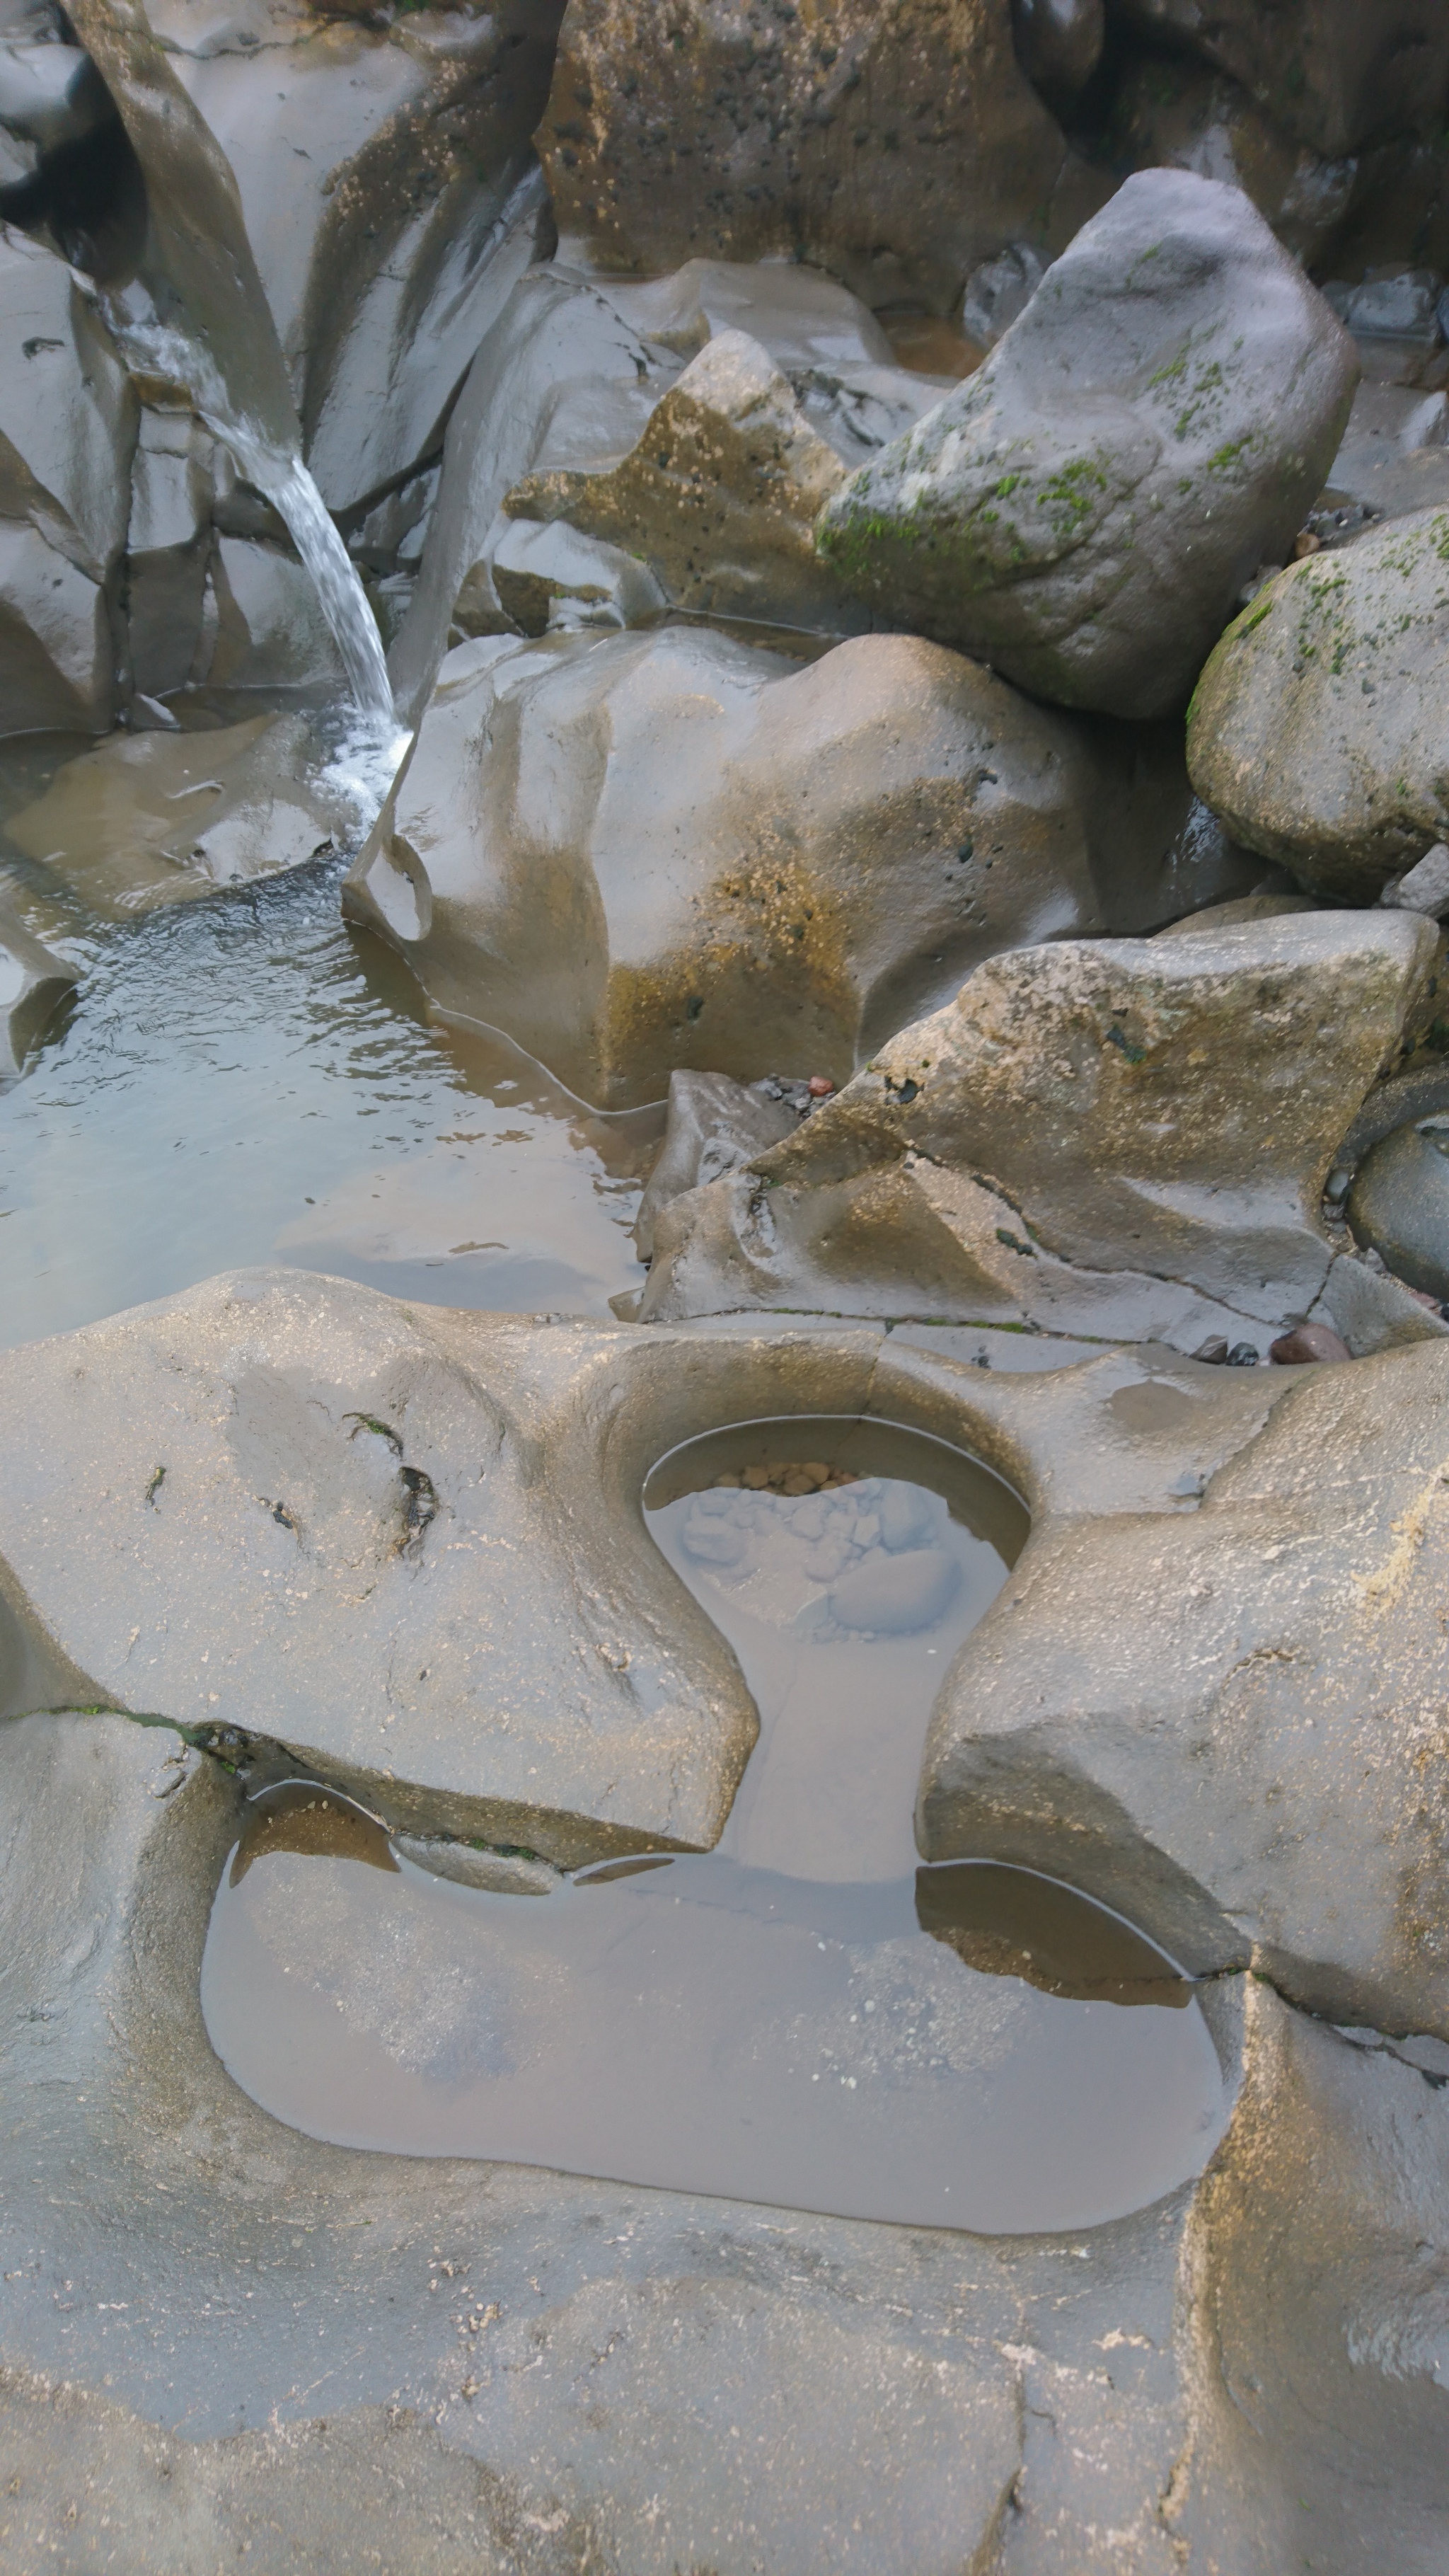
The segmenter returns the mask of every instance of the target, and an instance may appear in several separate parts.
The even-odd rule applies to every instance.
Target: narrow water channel
[[[992,1601],[1026,1532],[1022,1506],[983,1466],[941,1443],[895,1427],[824,1420],[734,1427],[662,1460],[645,1493],[646,1515],[661,1552],[733,1645],[760,1714],[760,1736],[716,1852],[644,1855],[565,1877],[519,1863],[519,1893],[451,1883],[397,1849],[380,1825],[315,1783],[282,1784],[261,1795],[222,1876],[206,1950],[201,1998],[212,2043],[239,2085],[283,2121],[340,2144],[412,2153],[485,2157],[859,2217],[1009,2232],[1089,2226],[1146,2205],[1201,2168],[1222,2131],[1223,2093],[1216,2053],[1191,1988],[1162,1954],[1120,1919],[1053,1881],[984,1862],[919,1867],[911,1816],[929,1711],[955,1653]]]

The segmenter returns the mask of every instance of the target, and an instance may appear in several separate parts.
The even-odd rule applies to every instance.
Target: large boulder
[[[102,732],[114,708],[116,577],[126,537],[131,463],[137,435],[137,407],[129,380],[83,280],[52,252],[7,226],[0,226],[0,729],[8,733],[47,728]]]
[[[1244,583],[1263,561],[1282,562],[1326,476],[1349,410],[1357,369],[1351,345],[1332,314],[1241,191],[1184,171],[1153,170],[1132,176],[1064,254],[978,372],[876,460],[862,467],[824,508],[816,542],[841,579],[889,618],[976,653],[1041,697],[1141,718],[1180,706]]]
[[[538,140],[566,252],[576,242],[602,267],[648,274],[698,253],[741,261],[779,255],[812,261],[844,280],[874,307],[905,299],[947,313],[974,267],[1019,237],[1064,239],[1093,201],[1093,182],[1070,163],[1062,132],[1026,81],[1014,53],[1009,0],[965,8],[953,0],[845,0],[824,28],[802,14],[720,11],[706,1],[571,0],[563,19],[554,82]]]
[[[1255,1965],[1295,2001],[1336,2021],[1449,2037],[1449,1807],[1440,1780],[1449,1734],[1444,1707],[1442,1605],[1449,1537],[1449,1351],[1438,1341],[1343,1366],[1282,1370],[1290,1389],[1234,1455],[1188,1481],[1172,1516],[1088,1516],[1039,1531],[1002,1595],[962,1651],[936,1706],[924,1760],[917,1837],[932,1858],[987,1853],[1058,1873],[1137,1913],[1149,1878],[1161,1892],[1150,1918],[1164,1938],[1176,1907],[1180,1940],[1208,1965],[1209,1913],[1252,1943]],[[1179,1397],[1119,1398],[1117,1418],[1182,1436],[1195,1416],[1199,1379]]]
[[[1406,1019],[1423,997],[1437,952],[1433,926],[1405,915],[1306,913],[1250,920],[1156,942],[1059,942],[997,956],[980,965],[950,1005],[896,1037],[798,1132],[735,1176],[680,1198],[660,1214],[642,1313],[648,1319],[774,1303],[855,1313],[941,1315],[1197,1346],[1217,1335],[1261,1356],[1286,1318],[1309,1314],[1339,1267],[1369,1278],[1335,1256],[1317,1218],[1324,1181],[1340,1140],[1373,1081],[1397,1056]],[[1404,1293],[1379,1281],[1384,1334],[1440,1331]],[[1366,1314],[1354,1324],[1355,1346],[1373,1346]]]
[[[1449,773],[1444,758],[1442,708],[1449,677],[1449,507],[1415,513],[1325,555],[1310,556],[1270,581],[1223,637],[1201,676],[1188,719],[1189,762],[1198,790],[1239,840],[1288,867],[1312,891],[1336,900],[1368,901],[1449,834]]]
[[[1346,154],[1397,130],[1431,126],[1449,94],[1449,23],[1438,0],[1291,0],[1288,6],[1263,6],[1261,0],[1111,0],[1114,14],[1144,33],[1188,45],[1243,83],[1267,114],[1298,139],[1329,158]]]
[[[980,667],[913,637],[858,636],[805,668],[702,629],[668,626],[638,635],[481,638],[449,655],[405,771],[344,888],[345,908],[398,946],[442,1009],[502,1028],[577,1093],[608,1107],[659,1098],[677,1066],[757,1077],[781,1063],[841,1080],[903,1021],[951,993],[974,960],[998,949],[1171,913],[1189,808],[1179,744],[1168,734],[1128,746],[1034,705]],[[1232,856],[1209,844],[1209,869]]]

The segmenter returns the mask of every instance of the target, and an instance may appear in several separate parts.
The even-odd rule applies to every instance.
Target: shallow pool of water
[[[607,1316],[609,1297],[643,1280],[628,1231],[638,1201],[641,1154],[662,1129],[662,1112],[609,1120],[587,1110],[506,1044],[433,1024],[413,979],[383,945],[341,923],[337,903],[344,856],[124,922],[102,922],[78,893],[4,841],[4,817],[39,792],[73,744],[35,739],[5,747],[0,787],[0,872],[30,925],[83,971],[83,984],[0,1101],[0,1344],[73,1328],[238,1265],[276,1261],[335,1273],[430,1303]]]
[[[222,1878],[207,1942],[201,1999],[213,2045],[239,2084],[281,2120],[342,2144],[413,2153],[486,2157],[852,2216],[1010,2232],[1090,2226],[1151,2202],[1201,2168],[1221,2132],[1225,2101],[1216,2052],[1189,1984],[1129,1924],[1054,1881],[984,1862],[918,1866],[911,1820],[926,1724],[953,1655],[989,1606],[1025,1533],[1017,1498],[962,1453],[891,1426],[820,1423],[737,1427],[661,1462],[645,1500],[659,1547],[735,1648],[760,1714],[760,1736],[717,1851],[613,1862],[531,1895],[452,1885],[398,1852],[379,1823],[311,1783],[264,1792]]]

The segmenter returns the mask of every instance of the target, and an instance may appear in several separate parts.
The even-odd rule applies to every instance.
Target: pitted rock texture
[[[1290,6],[1262,6],[1262,0],[1111,0],[1116,15],[1145,34],[1187,44],[1243,83],[1270,117],[1292,135],[1328,157],[1348,154],[1399,130],[1429,127],[1449,96],[1449,27],[1436,0],[1294,0]]]
[[[737,260],[800,257],[841,278],[874,307],[911,298],[946,313],[973,267],[1017,236],[1078,220],[1094,200],[1093,177],[1071,164],[1062,132],[1030,87],[1014,55],[1009,0],[894,0],[887,9],[852,0],[823,23],[756,5],[668,7],[659,0],[571,0],[563,19],[553,85],[538,141],[566,251],[577,240],[601,266],[649,273],[698,253]]]
[[[613,1108],[660,1098],[677,1067],[755,1076],[784,1060],[837,1081],[915,1012],[945,996],[975,959],[1003,947],[1110,926],[1137,927],[1179,908],[1182,881],[1237,866],[1218,843],[1196,844],[1178,742],[1166,732],[1126,742],[1036,706],[979,666],[916,638],[875,635],[850,640],[805,668],[712,633],[669,626],[643,635],[552,635],[528,645],[484,637],[448,656],[407,767],[344,888],[344,908],[396,944],[442,1009],[501,1028],[582,1097]]]
[[[0,732],[51,728],[103,733],[114,716],[116,576],[125,540],[130,469],[137,436],[136,398],[86,282],[52,251],[0,225]]]
[[[803,414],[789,382],[758,343],[739,330],[715,334],[658,404],[633,451],[618,465],[596,473],[578,469],[529,476],[504,497],[504,511],[514,521],[555,522],[644,558],[672,609],[841,637],[865,626],[867,617],[818,560],[813,545],[814,520],[845,474],[838,457]]]
[[[1438,711],[1449,674],[1449,510],[1440,506],[1392,523],[1331,554],[1313,556],[1278,575],[1231,626],[1202,672],[1188,720],[1189,763],[1199,791],[1240,841],[1287,866],[1312,892],[1338,900],[1369,901],[1449,834],[1449,783]]]
[[[1333,314],[1240,191],[1181,170],[1139,172],[1078,235],[981,368],[912,431],[855,474],[822,511],[816,543],[839,576],[882,615],[978,654],[1041,697],[1141,719],[1182,705],[1243,584],[1262,561],[1283,561],[1338,448],[1358,371],[1352,347]]]
[[[1354,1348],[1378,1347],[1374,1335],[1436,1330],[1390,1282],[1356,1283],[1361,1311],[1345,1326],[1329,1274],[1340,1269],[1317,1218],[1323,1184],[1339,1143],[1376,1076],[1396,1062],[1406,1019],[1422,1002],[1437,950],[1433,927],[1407,915],[1297,912],[1148,943],[1061,943],[1014,951],[980,965],[949,1006],[898,1036],[799,1132],[720,1187],[681,1197],[660,1217],[642,1315],[665,1318],[769,1303],[881,1314],[940,1314],[1169,1341],[1189,1351],[1231,1317],[1256,1349],[1323,1297]]]

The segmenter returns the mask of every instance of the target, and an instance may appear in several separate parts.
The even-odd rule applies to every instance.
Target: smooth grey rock
[[[1327,557],[1311,556],[1275,577],[1227,631],[1202,673],[1188,720],[1189,766],[1199,792],[1238,841],[1283,864],[1311,891],[1332,900],[1371,901],[1449,833],[1438,707],[1449,678],[1449,509],[1440,507],[1390,525]]]
[[[7,833],[26,854],[46,865],[98,915],[119,920],[170,903],[195,900],[304,862],[331,847],[349,819],[339,801],[317,784],[315,759],[305,724],[298,716],[261,714],[229,727],[191,734],[150,730],[121,733],[62,767],[45,793],[10,819]]]
[[[1375,277],[1356,284],[1330,280],[1324,287],[1323,294],[1355,339],[1409,341],[1433,350],[1440,337],[1436,310],[1444,281],[1432,270],[1414,268],[1389,277]]]
[[[1378,900],[1384,907],[1416,911],[1430,918],[1442,919],[1449,914],[1449,845],[1437,841],[1412,868],[1384,888]]]
[[[1283,561],[1338,448],[1356,377],[1352,344],[1242,192],[1184,171],[1153,170],[1130,177],[1055,264],[1025,310],[980,369],[909,434],[855,474],[821,512],[816,543],[839,577],[882,614],[979,654],[1039,696],[1141,719],[1181,705],[1243,584],[1262,562]]]
[[[1241,188],[1250,198],[1286,249],[1310,268],[1335,238],[1349,211],[1359,167],[1352,154],[1328,158],[1285,130],[1274,105],[1265,112],[1236,79],[1188,56],[1165,56],[1154,51],[1129,64],[1115,100],[1112,115],[1114,150],[1133,167],[1174,166]]]
[[[1293,135],[1329,157],[1344,155],[1399,129],[1415,129],[1433,118],[1449,93],[1449,28],[1436,0],[1300,0],[1290,8],[1265,8],[1259,0],[1113,0],[1122,18],[1151,35],[1185,42],[1243,83],[1270,117]]]
[[[130,468],[137,432],[136,403],[126,374],[82,279],[51,251],[7,226],[0,226],[0,730],[13,733],[48,728],[101,732],[110,722],[116,697],[112,596],[125,535]]]
[[[628,456],[609,469],[535,473],[513,487],[502,504],[510,520],[554,522],[641,557],[672,610],[767,628],[798,629],[836,639],[862,629],[866,617],[817,560],[813,544],[814,519],[845,476],[839,458],[802,413],[790,383],[758,342],[731,328],[713,335],[658,403]]]
[[[1441,1116],[1400,1128],[1372,1147],[1360,1162],[1347,1203],[1348,1219],[1358,1242],[1373,1246],[1395,1277],[1441,1301],[1449,1299],[1449,1117]]]
[[[0,40],[0,128],[34,145],[42,155],[60,146],[82,142],[115,117],[115,108],[94,64],[81,48],[64,44]]]
[[[798,1119],[789,1107],[722,1074],[675,1071],[669,1081],[667,1123],[664,1138],[640,1202],[633,1231],[640,1259],[652,1257],[655,1224],[662,1209],[685,1192],[725,1175],[794,1131]]]
[[[646,634],[474,640],[448,657],[403,774],[345,885],[344,908],[398,946],[440,1008],[502,1028],[576,1094],[613,1108],[661,1098],[676,1067],[727,1072],[747,1081],[785,1062],[840,1082],[904,1020],[952,992],[975,959],[1007,945],[1159,920],[1183,905],[1180,840],[1191,821],[1178,741],[1166,731],[1131,743],[1036,706],[977,665],[909,636],[856,637],[804,668],[701,629],[669,625]],[[1203,893],[1221,888],[1216,843]]]
[[[527,139],[544,101],[557,6],[509,5],[485,15],[402,14],[393,25],[312,14],[257,0],[200,25],[188,0],[153,0],[151,23],[173,82],[232,173],[239,217],[301,427],[306,457],[329,506],[340,511],[366,501],[437,452],[451,402],[482,338],[523,269],[550,244],[540,229],[544,200]]]
[[[404,624],[389,656],[398,709],[416,718],[422,712],[445,650],[469,636],[509,630],[484,553],[506,492],[528,471],[607,462],[629,452],[657,399],[683,363],[671,347],[642,337],[594,287],[565,275],[542,271],[524,277],[480,345],[448,427],[429,546]]]
[[[863,1313],[937,1315],[1167,1341],[1194,1350],[1212,1330],[1265,1347],[1289,1318],[1307,1314],[1324,1290],[1332,1255],[1318,1218],[1324,1179],[1354,1108],[1396,1054],[1405,1020],[1422,998],[1436,951],[1431,926],[1406,914],[1307,913],[1244,922],[1170,942],[1062,942],[1013,951],[982,963],[947,1008],[903,1031],[798,1133],[722,1186],[678,1200],[655,1229],[655,1256],[640,1311],[645,1320],[771,1304]]]
[[[984,350],[994,346],[1025,309],[1045,273],[1045,263],[1030,243],[1012,243],[992,260],[983,263],[968,279],[962,302],[961,322],[964,335]]]
[[[1066,236],[1094,200],[1093,176],[1070,161],[1061,131],[1026,81],[1013,49],[1010,0],[995,0],[950,24],[916,0],[883,12],[861,0],[844,0],[823,37],[805,19],[760,18],[747,42],[699,0],[625,8],[618,0],[569,0],[552,88],[538,140],[566,254],[581,248],[602,268],[650,273],[699,253],[738,260],[802,258],[844,281],[874,307],[905,300],[949,312],[972,269],[1017,237]],[[652,66],[647,85],[636,79],[641,60]]]
[[[210,575],[216,599],[217,629],[205,676],[212,686],[235,688],[300,686],[341,681],[341,659],[310,572],[291,554],[257,541],[219,536],[210,557]]]
[[[138,444],[132,467],[125,584],[130,673],[134,690],[154,697],[174,692],[207,676],[214,637],[207,634],[206,597],[212,550],[211,518],[214,484],[214,442],[190,408],[162,409],[148,405],[142,409]]]
[[[80,977],[30,932],[10,902],[0,896],[0,1017],[5,1037],[0,1050],[0,1085],[19,1075],[27,1052],[41,1037],[63,1000],[76,987]]]

